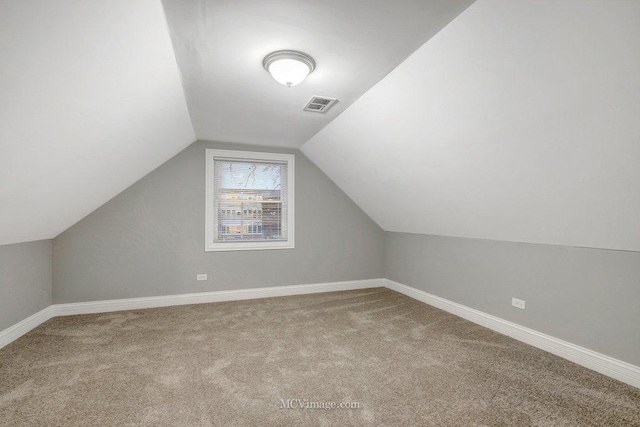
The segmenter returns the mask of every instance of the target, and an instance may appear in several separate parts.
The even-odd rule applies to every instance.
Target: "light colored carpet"
[[[376,289],[66,317],[52,319],[0,351],[0,422],[4,425],[219,425],[223,426],[286,425],[528,425],[547,426],[588,425],[640,425],[640,390],[611,379],[387,289]],[[358,402],[360,409],[281,409],[281,399],[306,399],[313,402]]]

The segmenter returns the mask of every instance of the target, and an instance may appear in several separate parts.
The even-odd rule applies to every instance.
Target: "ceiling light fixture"
[[[274,79],[280,83],[289,87],[294,86],[300,83],[314,70],[316,65],[314,60],[308,55],[302,52],[290,50],[279,50],[271,53],[264,58],[263,63],[264,68],[271,74]]]

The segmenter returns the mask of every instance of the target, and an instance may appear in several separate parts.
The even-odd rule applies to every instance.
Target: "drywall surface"
[[[385,272],[387,278],[590,349],[627,362],[640,367],[640,253],[534,244],[387,232],[385,236]],[[511,306],[512,297],[526,301],[526,309],[522,310]]]
[[[329,179],[298,150],[196,142],[157,169],[54,239],[53,250],[54,303],[61,303],[272,286],[328,282],[383,277],[383,231]],[[295,154],[295,249],[227,252],[205,252],[205,148],[242,149],[252,151],[268,151]],[[208,281],[195,281],[198,273],[208,273]]]
[[[51,240],[38,241],[0,246],[0,331],[5,329],[23,320],[50,305],[52,301],[52,274],[51,270],[52,244]]]
[[[640,95],[640,1],[563,1],[479,0],[461,14],[303,146],[301,150],[334,181],[385,230],[389,231],[640,251]]]
[[[320,1],[260,0],[225,1],[197,0],[163,0],[173,44],[183,78],[184,88],[197,137],[202,140],[239,141],[258,145],[299,147],[467,7],[473,0],[404,0],[382,1],[360,0],[324,0]],[[316,62],[316,68],[302,84],[288,89],[276,82],[262,66],[263,58],[275,50],[294,49],[310,54]],[[340,101],[323,114],[310,114],[301,108],[313,97],[319,95],[336,98]]]
[[[161,2],[157,0],[26,0],[0,2],[0,245],[53,238],[192,143],[195,139]]]

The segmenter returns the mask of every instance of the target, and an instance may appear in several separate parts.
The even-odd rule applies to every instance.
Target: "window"
[[[294,247],[294,155],[282,154],[206,149],[206,198],[205,251],[257,250],[262,249],[286,249]]]

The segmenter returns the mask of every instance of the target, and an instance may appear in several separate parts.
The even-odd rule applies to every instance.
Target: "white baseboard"
[[[97,313],[170,306],[242,300],[330,292],[371,288],[376,287],[385,287],[386,279],[371,279],[348,281],[286,286],[233,290],[160,296],[86,302],[63,304],[55,304],[48,307],[12,326],[0,332],[0,349],[51,318],[60,316]]]
[[[536,331],[408,286],[386,279],[364,280],[246,289],[124,299],[98,301],[52,305],[5,330],[0,332],[0,349],[52,317],[171,306],[264,298],[372,288],[377,287],[386,287],[420,301],[446,311],[493,330],[551,353],[598,372],[636,387],[640,388],[640,368],[630,364]]]
[[[53,317],[53,310],[51,305],[12,326],[0,332],[0,348],[4,347],[46,321]]]
[[[585,367],[633,386],[640,389],[640,367],[613,358],[545,334],[468,307],[391,280],[385,279],[386,287],[420,301],[461,317],[475,323],[566,359]]]
[[[387,279],[372,279],[370,280],[361,280],[311,284],[245,289],[208,292],[148,297],[61,304],[53,304],[54,316],[60,316],[119,311],[170,306],[231,301],[317,293],[361,289],[376,287],[384,287]]]

